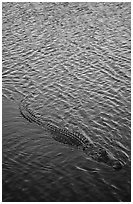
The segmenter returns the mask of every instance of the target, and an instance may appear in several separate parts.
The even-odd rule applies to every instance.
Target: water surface
[[[76,201],[88,202],[91,201],[113,201],[130,201],[130,166],[131,158],[130,154],[131,130],[130,126],[131,120],[130,72],[131,52],[131,28],[130,3],[19,3],[15,2],[9,3],[5,2],[2,9],[3,11],[2,43],[3,55],[3,170],[3,201],[19,201],[23,202],[46,201]],[[97,147],[103,147],[123,163],[123,167],[121,171],[115,171],[111,168],[95,161],[81,151],[55,141],[47,131],[33,123],[30,123],[22,117],[19,111],[19,106],[20,102],[26,95],[30,95],[32,92],[32,96],[27,100],[31,109],[43,117],[54,121],[61,127],[67,127],[68,129],[78,131],[85,135],[91,141],[97,143]]]

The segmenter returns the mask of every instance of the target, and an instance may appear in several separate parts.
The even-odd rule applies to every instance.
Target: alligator
[[[21,100],[19,107],[21,115],[30,122],[33,122],[44,128],[48,131],[50,131],[51,134],[54,140],[55,140],[66,145],[74,146],[75,147],[81,150],[88,156],[94,160],[98,162],[101,162],[108,165],[109,166],[113,167],[116,170],[120,170],[122,167],[122,163],[109,153],[106,149],[102,147],[98,148],[96,144],[97,143],[91,143],[89,139],[79,132],[75,131],[71,131],[66,128],[62,128],[55,125],[53,121],[49,119],[45,119],[45,120],[40,117],[37,116],[29,107],[26,101],[27,95],[25,98]]]

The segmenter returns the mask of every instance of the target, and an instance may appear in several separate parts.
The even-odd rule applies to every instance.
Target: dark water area
[[[116,202],[120,201],[127,202],[131,202],[131,75],[131,3],[125,3],[31,3],[3,2],[2,7],[2,77],[2,140],[3,149],[2,170],[3,188],[2,190],[4,202],[72,202]],[[53,139],[50,133],[40,126],[23,118],[19,109],[20,102],[24,97],[29,95],[28,102],[30,108],[40,116],[45,119],[49,119],[55,123],[61,128],[66,128],[82,133],[92,144],[96,144],[97,148],[103,147],[114,157],[121,161],[123,169],[117,171],[105,164],[95,161],[81,150],[61,143]]]

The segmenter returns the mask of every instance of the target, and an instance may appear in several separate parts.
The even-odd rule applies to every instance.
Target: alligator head
[[[105,163],[110,166],[112,166],[115,170],[119,170],[122,169],[122,163],[118,160],[115,158],[109,153],[104,149],[100,148],[98,154],[97,161]]]
[[[85,146],[87,147],[82,150],[89,156],[93,158],[92,159],[96,160],[98,162],[104,163],[108,165],[109,166],[113,167],[113,169],[118,170],[122,169],[122,165],[123,166],[121,162],[115,158],[114,157],[113,155],[108,152],[103,148],[99,148],[99,149],[95,147],[96,148],[90,148],[90,145],[89,147]]]

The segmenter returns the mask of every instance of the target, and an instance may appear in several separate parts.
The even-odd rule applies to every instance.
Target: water
[[[131,130],[130,126],[131,120],[130,108],[131,102],[130,90],[131,52],[131,28],[130,3],[16,3],[3,3],[3,44],[3,127],[3,201],[21,201],[25,202],[40,201],[44,202],[71,201],[79,201],[86,202],[93,201],[97,202],[118,201],[130,201],[130,176],[131,150],[130,145],[131,141]],[[19,104],[25,95],[32,94],[28,101],[30,108],[44,118],[52,120],[60,127],[81,132],[92,142],[96,143],[98,147],[103,147],[123,163],[123,169],[119,171],[114,171],[111,167],[95,161],[81,151],[58,142],[54,140],[48,132],[41,127],[22,118],[19,109]]]

